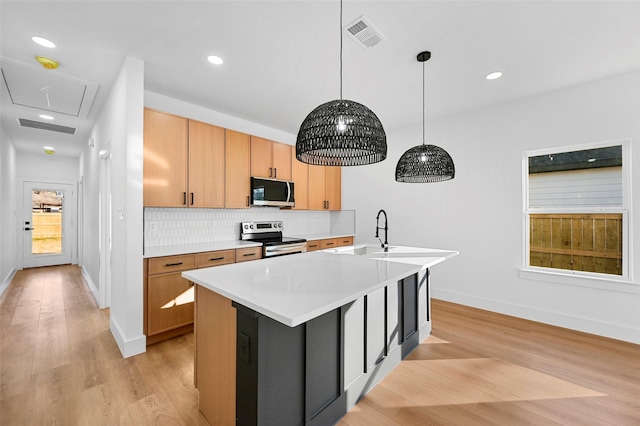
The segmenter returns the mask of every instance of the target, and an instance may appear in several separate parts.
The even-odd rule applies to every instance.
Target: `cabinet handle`
[[[185,192],[183,192],[183,205],[186,205],[187,204],[186,197],[187,197],[187,193]]]
[[[173,263],[165,264],[166,267],[177,266],[181,265],[184,263],[182,262],[176,262],[178,263]]]
[[[254,256],[257,254],[255,253],[247,253],[242,255],[245,257]]]
[[[191,196],[191,205],[195,204],[194,203],[194,194],[192,191]]]
[[[249,206],[250,204],[250,198],[251,197],[247,196],[246,201],[246,206]]]
[[[335,243],[331,242],[330,243],[326,243],[327,246],[333,245]]]
[[[273,168],[270,167],[269,170],[269,177],[274,177],[272,176],[273,172]]]
[[[274,178],[278,177],[277,176],[277,168],[274,168]]]
[[[329,209],[330,205],[330,201],[327,200],[326,202],[327,204],[327,209]]]
[[[211,261],[215,261],[222,260],[225,258],[223,257],[218,257],[214,258],[212,258],[208,259]]]

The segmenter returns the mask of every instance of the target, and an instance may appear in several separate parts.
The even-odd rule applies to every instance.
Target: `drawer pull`
[[[335,243],[331,242],[326,244],[328,245],[327,246],[333,245]]]
[[[254,256],[257,254],[255,253],[246,253],[242,255],[245,257]]]
[[[225,258],[223,257],[218,257],[214,258],[212,258],[208,259],[211,261],[215,261],[222,260]]]
[[[182,262],[176,262],[178,263],[173,263],[165,264],[166,267],[177,266],[181,265],[184,263]]]

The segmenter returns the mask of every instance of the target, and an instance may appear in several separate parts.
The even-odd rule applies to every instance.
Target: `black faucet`
[[[381,243],[381,247],[385,250],[383,251],[387,252],[389,247],[387,239],[388,225],[387,215],[385,211],[382,208],[378,213],[376,219],[376,232],[375,237],[379,239],[380,241]],[[379,218],[381,213],[384,213],[385,222],[384,223],[384,228],[379,227]],[[379,237],[379,231],[380,229],[384,229],[385,235],[384,243],[383,244]]]

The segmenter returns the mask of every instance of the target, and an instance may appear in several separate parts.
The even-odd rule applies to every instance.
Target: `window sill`
[[[640,284],[630,281],[622,279],[609,278],[605,276],[595,276],[579,274],[568,272],[558,272],[540,268],[529,267],[518,269],[519,278],[558,284],[578,286],[602,290],[611,291],[634,294],[640,294]]]

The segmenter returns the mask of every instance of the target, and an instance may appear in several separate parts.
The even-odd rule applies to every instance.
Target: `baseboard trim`
[[[2,282],[0,285],[0,297],[2,297],[4,293],[7,289],[12,280],[17,272],[17,268],[13,267],[12,269]]]
[[[123,357],[126,358],[146,352],[146,337],[144,334],[133,339],[126,339],[124,334],[114,318],[111,315],[110,322],[110,330],[120,350]]]
[[[520,318],[592,334],[636,344],[640,344],[640,329],[618,325],[576,316],[519,305],[504,302],[441,289],[431,288],[431,294],[432,298],[451,302]],[[433,320],[437,322],[437,317]]]
[[[81,272],[84,279],[97,306],[99,307],[100,306],[99,297],[100,299],[99,291],[96,286],[88,272],[83,265],[82,267],[81,265]]]

